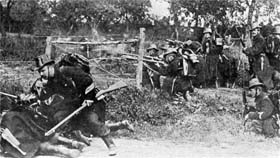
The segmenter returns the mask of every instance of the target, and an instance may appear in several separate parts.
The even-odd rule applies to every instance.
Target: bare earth
[[[130,139],[116,139],[115,141],[118,147],[118,154],[113,158],[145,158],[149,157],[156,158],[184,158],[188,157],[211,158],[218,158],[216,157],[225,158],[223,157],[232,158],[259,158],[263,157],[272,158],[280,158],[280,147],[278,143],[269,143],[265,142],[251,143],[241,143],[237,144],[233,143],[221,143],[215,146],[209,146],[209,145],[190,142],[179,143],[168,141],[157,140],[151,141],[142,141]],[[95,138],[90,147],[87,147],[81,155],[80,158],[108,157],[108,151],[101,139]]]

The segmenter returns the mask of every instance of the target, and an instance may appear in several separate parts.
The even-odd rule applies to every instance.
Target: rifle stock
[[[14,136],[10,131],[8,128],[3,129],[2,127],[1,130],[1,137],[4,139],[18,151],[23,155],[25,156],[26,154],[26,152],[22,151],[19,146],[20,144],[20,143]]]
[[[243,119],[248,112],[247,109],[248,111],[248,104],[246,95],[246,91],[244,89],[242,92],[242,97],[244,108],[242,114]]]
[[[243,126],[245,126],[247,120],[245,120],[245,116],[248,112],[249,114],[248,104],[246,95],[246,91],[244,89],[242,92],[242,97],[244,108],[242,114],[243,119],[244,117]]]

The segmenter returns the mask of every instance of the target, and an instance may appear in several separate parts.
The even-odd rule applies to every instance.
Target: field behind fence
[[[1,36],[0,48],[1,50],[0,57],[0,61],[4,68],[0,73],[4,75],[5,80],[13,80],[15,75],[22,80],[29,80],[25,77],[29,75],[25,74],[30,72],[33,76],[37,76],[31,70],[35,65],[33,59],[37,56],[46,53],[53,57],[56,57],[63,53],[76,53],[81,54],[89,59],[90,63],[91,71],[97,85],[105,88],[117,81],[122,80],[132,85],[136,85],[136,79],[137,77],[139,49],[140,42],[139,38],[131,39],[124,39],[118,38],[118,40],[109,40],[97,41],[91,40],[89,37],[75,36],[64,38],[54,36],[50,37],[22,36],[14,35],[12,36],[7,36],[4,40]],[[122,57],[126,55],[131,55],[135,56],[135,59],[129,59]],[[25,69],[21,71],[13,71],[13,69],[21,69]],[[82,46],[86,48],[85,50],[81,50]],[[24,75],[19,73],[24,72]],[[35,78],[30,76],[29,76],[31,78]]]

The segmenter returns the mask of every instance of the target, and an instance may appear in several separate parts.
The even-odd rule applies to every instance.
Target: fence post
[[[48,36],[46,40],[46,45],[45,54],[51,58],[53,57],[52,50],[52,46],[51,42],[52,40],[52,36]]]
[[[138,64],[136,78],[136,84],[138,89],[141,89],[142,87],[142,76],[143,66],[143,62],[144,50],[145,52],[144,48],[145,34],[145,32],[144,34],[145,28],[140,28],[140,38],[139,49],[138,53],[139,51]]]

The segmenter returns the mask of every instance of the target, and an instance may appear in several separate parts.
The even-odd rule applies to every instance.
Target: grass
[[[115,121],[119,121],[124,119],[128,119],[135,124],[136,133],[130,133],[127,131],[120,131],[114,134],[117,137],[127,137],[135,139],[147,140],[160,139],[169,140],[179,142],[192,142],[205,143],[209,145],[217,145],[225,143],[235,145],[242,143],[260,143],[280,145],[280,138],[270,139],[266,139],[261,136],[257,136],[248,133],[244,133],[244,128],[242,124],[243,119],[240,117],[242,109],[241,89],[228,89],[224,88],[216,89],[197,89],[193,95],[192,100],[187,102],[181,98],[175,100],[165,93],[157,92],[151,92],[147,90],[139,91],[133,87],[129,87],[110,94],[114,99],[109,102],[108,107],[108,119]],[[12,94],[18,94],[25,91],[26,93],[38,74],[29,71],[29,66],[4,67],[1,64],[0,79],[0,90]]]

